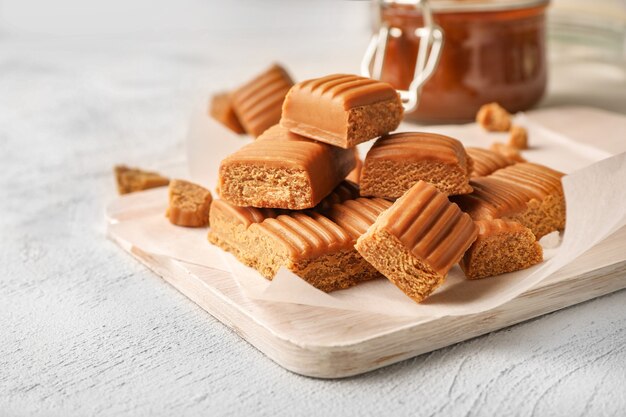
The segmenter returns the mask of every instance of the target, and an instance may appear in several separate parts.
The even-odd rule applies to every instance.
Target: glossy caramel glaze
[[[232,101],[233,107],[240,121],[245,128],[247,132],[256,137],[263,133],[266,129],[278,123],[281,116],[282,104],[287,93],[292,86],[293,82],[285,70],[280,65],[274,65],[267,70],[233,92],[232,97]]]
[[[479,220],[474,222],[478,228],[478,235],[479,239],[484,238],[498,234],[503,233],[508,233],[523,232],[529,230],[518,222],[514,221],[510,221],[499,219],[494,219],[492,220]]]
[[[378,198],[359,198],[351,200],[347,200],[340,204],[336,204],[325,214],[332,220],[342,227],[356,239],[360,236],[365,233],[368,228],[374,223],[381,213],[392,205],[390,201]]]
[[[261,222],[268,218],[274,218],[284,212],[284,210],[266,208],[244,207],[239,207],[222,200],[214,200],[211,206],[211,211],[220,211],[223,216],[231,219],[232,222],[240,223],[247,228],[252,224]]]
[[[410,162],[414,161],[431,160],[449,164],[459,163],[466,167],[467,161],[467,155],[463,146],[460,141],[447,136],[432,133],[410,132],[403,132],[386,135],[377,140],[368,153],[366,159],[366,163],[368,159],[395,159]]]
[[[499,153],[486,149],[471,147],[467,147],[466,151],[473,161],[473,170],[471,174],[472,177],[480,177],[489,175],[498,170],[506,167],[515,164],[515,161]]]
[[[352,248],[354,244],[354,239],[341,227],[329,219],[315,212],[304,213],[300,212],[294,212],[289,215],[281,215],[275,218],[269,218],[261,223],[252,225],[255,229],[269,235],[288,250],[290,257],[298,259],[313,258],[328,253]]]
[[[434,270],[443,275],[458,261],[477,236],[477,228],[469,215],[462,212],[457,205],[450,202],[445,195],[441,193],[433,186],[420,180],[386,212],[381,219],[379,226],[395,237],[415,256],[427,262]]]

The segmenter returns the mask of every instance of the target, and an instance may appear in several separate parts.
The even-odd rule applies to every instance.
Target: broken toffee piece
[[[480,220],[475,222],[478,227],[478,235],[476,240],[466,252],[460,262],[460,266],[467,279],[477,279],[489,277],[528,268],[543,261],[543,250],[531,230],[517,222],[498,219],[495,220]]]
[[[343,148],[349,148],[366,141],[372,139],[396,129],[403,117],[403,109],[399,95],[391,85],[387,83],[353,75],[337,74],[315,79],[304,81],[293,86],[284,101],[281,121],[281,125],[298,134]]]
[[[118,191],[121,195],[163,186],[167,186],[169,183],[169,179],[157,173],[158,172],[147,171],[137,168],[130,168],[124,165],[116,165],[114,168]]]
[[[270,127],[276,124],[280,121],[283,101],[293,82],[288,73],[281,66],[274,64],[268,69],[236,90],[232,92],[232,106],[241,124],[250,135],[257,137]]]
[[[212,196],[210,191],[199,185],[184,180],[174,179],[169,183],[169,204],[166,215],[172,224],[187,227],[204,227],[209,225],[209,211],[212,200]]]
[[[471,218],[460,210],[456,204],[450,203],[445,194],[441,193],[433,186],[423,181],[419,181],[387,210],[381,214],[372,226],[357,240],[356,247],[360,254],[400,289],[416,302],[422,301],[443,283],[447,274],[454,264],[458,262],[477,237],[477,228]]]
[[[434,185],[440,192],[450,195],[471,193],[472,189],[469,183],[471,168],[471,161],[462,144],[458,140],[442,135],[429,133],[408,132],[386,135],[378,139],[366,156],[360,180],[361,195],[385,198],[399,198],[417,182],[421,180]]]
[[[353,149],[343,149],[308,139],[290,132],[285,127],[273,126],[254,142],[245,146],[222,161],[219,172],[219,191],[221,198],[235,205],[272,208],[295,209],[305,209],[312,208],[331,192],[348,174],[356,166]]]
[[[537,239],[555,230],[563,230],[565,226],[565,202],[561,180],[564,174],[544,166],[532,163],[519,163],[496,171],[491,175],[484,177],[474,178],[471,182],[474,191],[470,194],[452,197],[452,201],[456,203],[476,221],[498,219],[513,220],[532,230]]]

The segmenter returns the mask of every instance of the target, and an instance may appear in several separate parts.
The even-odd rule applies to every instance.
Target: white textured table
[[[307,39],[304,49],[294,50],[292,40],[269,36],[265,44],[246,34],[217,43],[215,33],[180,30],[171,36],[155,34],[129,42],[99,36],[87,43],[74,37],[51,39],[0,35],[0,157],[2,198],[0,205],[0,415],[214,415],[375,414],[404,415],[623,415],[626,403],[626,292],[621,292],[355,378],[333,381],[315,380],[294,375],[280,368],[106,239],[103,234],[103,206],[115,195],[111,166],[120,162],[157,167],[181,156],[189,111],[212,90],[235,82],[273,59],[285,61],[300,79],[322,71],[355,70],[365,40],[362,33],[325,34],[315,43]],[[567,81],[568,70],[555,69],[557,76],[547,103],[591,103],[626,113],[626,88],[623,78],[605,79],[601,90],[593,90]]]

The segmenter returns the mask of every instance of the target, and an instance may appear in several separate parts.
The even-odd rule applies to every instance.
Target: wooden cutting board
[[[229,273],[178,261],[162,256],[152,255],[130,245],[111,232],[110,237],[145,265],[281,366],[298,374],[323,378],[338,378],[359,374],[493,331],[622,289],[626,287],[626,228],[623,228],[584,254],[574,262],[522,294],[497,308],[477,314],[430,319],[387,316],[378,314],[246,299]],[[616,152],[623,149],[623,133],[626,129],[626,118],[608,113],[577,108],[572,110],[577,119],[595,117],[594,126],[611,125],[611,135],[593,136],[606,138],[606,150]]]

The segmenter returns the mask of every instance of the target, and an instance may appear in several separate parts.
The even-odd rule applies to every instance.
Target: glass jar
[[[443,42],[438,58],[438,63],[431,75],[420,88],[417,107],[405,115],[410,119],[422,122],[459,122],[473,120],[481,105],[490,102],[497,102],[511,112],[528,109],[539,101],[544,93],[547,80],[545,10],[549,1],[477,0],[428,0],[432,15],[432,21],[443,33]],[[379,78],[390,83],[399,90],[407,90],[414,78],[419,46],[424,38],[417,35],[420,28],[430,23],[428,17],[424,18],[423,8],[411,3],[379,0],[380,21],[387,29],[386,44]]]

